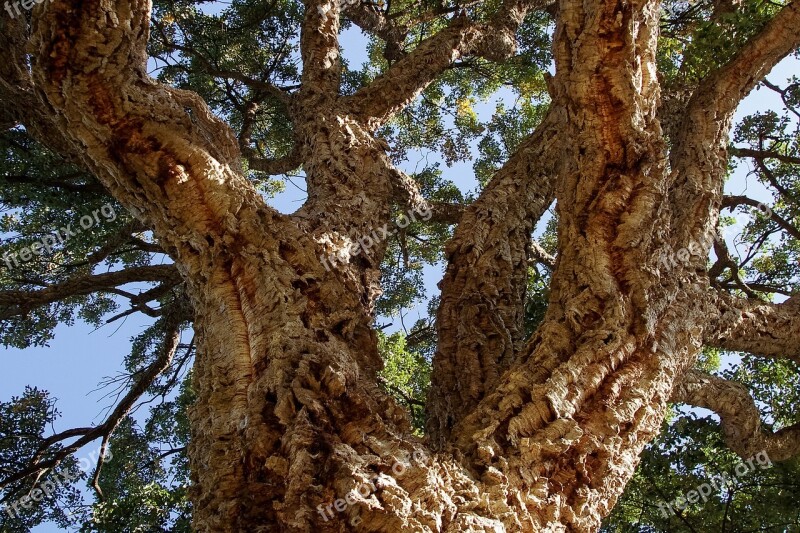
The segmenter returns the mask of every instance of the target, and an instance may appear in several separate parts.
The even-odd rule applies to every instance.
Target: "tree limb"
[[[721,118],[735,111],[739,103],[772,69],[780,61],[800,45],[800,2],[795,1],[788,4],[770,20],[760,32],[748,41],[739,53],[727,64],[704,81],[698,90],[697,104],[702,99],[706,104],[712,103],[711,111]]]
[[[181,278],[174,265],[150,265],[152,266],[131,267],[125,270],[100,274],[80,276],[36,291],[15,290],[9,291],[0,291],[0,320],[5,320],[11,317],[25,314],[36,308],[71,297],[82,296],[97,292],[110,291],[123,284],[137,282],[162,282],[168,285],[174,285],[180,282]]]
[[[674,182],[671,187],[670,203],[674,220],[693,220],[692,213],[714,211],[719,205],[722,187],[722,180],[727,164],[726,152],[733,115],[739,103],[769,72],[776,64],[800,45],[800,2],[794,1],[783,8],[766,24],[762,30],[748,41],[732,60],[703,80],[691,98],[671,154]],[[676,230],[675,247],[686,247],[691,242],[710,243],[712,229],[697,227],[685,223]]]
[[[365,32],[378,37],[385,42],[384,57],[389,61],[396,61],[404,55],[402,45],[410,29],[408,25],[398,25],[395,20],[391,19],[384,13],[366,5],[361,4],[351,7],[345,11],[345,16]]]
[[[389,161],[385,159],[385,166],[391,175],[394,195],[399,202],[410,210],[419,213],[431,213],[431,221],[440,223],[457,224],[460,220],[465,208],[460,204],[433,201],[429,201],[423,197],[415,180],[392,165]]]
[[[481,3],[481,0],[465,0],[451,6],[447,6],[441,2],[421,13],[400,22],[408,13],[390,13],[388,7],[386,12],[378,11],[373,6],[362,3],[350,7],[344,11],[345,16],[367,33],[377,36],[385,42],[384,58],[391,62],[399,60],[406,55],[402,47],[404,41],[411,30],[418,26],[471,7]]]
[[[538,242],[532,240],[530,244],[531,248],[531,258],[533,261],[544,265],[551,271],[555,268],[556,261],[556,257],[547,252]]]
[[[99,249],[89,254],[84,261],[68,265],[68,268],[75,268],[81,266],[98,264],[107,258],[121,246],[131,241],[133,237],[133,234],[142,232],[146,230],[146,226],[137,220],[132,220],[121,227],[117,233],[109,238]]]
[[[339,29],[340,2],[336,0],[304,0],[305,13],[301,31],[301,55],[303,62],[301,97],[310,97],[314,99],[331,99],[338,96],[341,71],[341,62],[338,37]]]
[[[760,210],[765,207],[763,203],[745,196],[739,195],[723,196],[722,208],[733,208],[739,205],[747,205],[756,208]],[[770,220],[774,221],[778,226],[794,238],[800,240],[800,230],[790,222],[778,214],[773,210],[769,209],[768,215]]]
[[[214,115],[199,95],[155,82],[147,74],[147,51],[151,3],[147,0],[126,0],[112,7],[96,0],[90,0],[77,7],[69,0],[56,0],[38,15],[32,40],[34,81],[42,101],[58,120],[58,129],[82,146],[81,158],[118,201],[153,231],[156,237],[176,260],[183,259],[188,272],[202,267],[199,258],[224,241],[223,234],[240,232],[232,227],[243,221],[279,215],[267,205],[241,170],[241,151],[230,127]],[[119,46],[97,46],[98,40]]]
[[[546,2],[542,0],[538,2],[506,0],[490,23],[484,24],[472,22],[464,15],[455,17],[447,28],[426,39],[410,53],[401,59],[371,83],[351,96],[344,98],[345,105],[349,106],[354,116],[371,130],[375,130],[408,104],[440,75],[453,65],[456,60],[467,55],[473,55],[499,62],[511,56],[516,49],[515,33],[526,12],[535,6],[543,6]]]
[[[161,375],[169,368],[179,345],[182,326],[191,313],[185,304],[182,308],[176,305],[177,309],[172,309],[165,315],[164,334],[160,351],[158,357],[137,377],[135,382],[126,395],[118,404],[104,423],[104,433],[97,464],[92,479],[92,485],[102,501],[104,499],[102,491],[99,485],[99,479],[106,456],[110,439],[118,425],[131,410],[136,402],[156,380]]]
[[[433,441],[445,442],[453,426],[473,409],[516,358],[522,343],[525,293],[527,284],[532,229],[554,199],[558,160],[563,152],[558,133],[559,108],[552,108],[533,134],[524,140],[509,160],[494,176],[477,200],[466,209],[452,239],[446,246],[448,266],[441,284],[441,299],[436,322],[438,341],[433,363],[432,382],[428,403],[428,430]]]
[[[728,150],[729,154],[736,157],[745,158],[751,158],[759,160],[769,159],[773,159],[790,164],[800,164],[800,157],[796,157],[782,154],[773,150],[757,150],[748,148],[744,148],[732,146]]]
[[[780,305],[759,300],[738,298],[722,291],[713,291],[709,296],[709,327],[705,330],[704,341],[706,345],[732,351],[747,352],[757,356],[773,358],[785,358],[800,362],[800,303],[796,295]]]
[[[256,171],[265,173],[269,175],[275,175],[284,174],[299,168],[303,162],[302,151],[296,146],[291,152],[282,158],[274,159],[270,159],[260,158],[253,154],[248,155],[248,161],[250,169]]]
[[[709,270],[709,277],[712,282],[727,268],[730,272],[731,279],[735,282],[737,288],[746,294],[750,298],[757,298],[757,296],[749,285],[742,280],[739,272],[740,266],[731,256],[724,239],[717,235],[714,241],[714,250],[718,260]]]
[[[41,187],[51,187],[64,190],[64,191],[78,193],[88,193],[103,194],[107,192],[105,188],[98,182],[92,182],[84,184],[68,182],[65,178],[53,180],[45,180],[38,177],[23,175],[0,175],[0,181],[12,184],[22,184],[33,185]]]
[[[101,437],[103,438],[102,450],[93,479],[93,485],[102,498],[102,493],[97,485],[97,481],[107,448],[108,441],[112,433],[139,399],[153,383],[157,377],[169,367],[180,340],[180,332],[183,324],[191,315],[187,306],[179,303],[165,315],[165,335],[159,357],[142,372],[133,385],[102,424],[89,428],[75,428],[45,438],[31,460],[29,465],[7,477],[0,480],[0,489],[33,475],[40,476],[54,468],[64,459],[85,445]],[[48,458],[44,458],[52,445],[74,437],[80,438],[56,451]]]
[[[743,458],[750,458],[760,452],[766,452],[770,460],[777,461],[787,460],[800,454],[800,423],[773,432],[764,430],[759,410],[749,392],[743,384],[728,380],[693,369],[688,371],[682,383],[676,386],[672,397],[672,401],[709,409],[719,415],[726,443],[732,450]]]

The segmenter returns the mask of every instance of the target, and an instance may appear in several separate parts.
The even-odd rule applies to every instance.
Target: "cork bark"
[[[301,148],[296,155],[307,174],[309,201],[293,215],[281,215],[266,205],[244,176],[236,137],[196,95],[159,84],[145,74],[150,8],[149,0],[53,0],[33,12],[31,78],[12,72],[18,90],[7,98],[34,99],[44,111],[20,117],[34,131],[58,132],[50,141],[81,160],[116,198],[155,234],[186,282],[192,301],[198,353],[194,376],[198,400],[191,413],[194,528],[202,532],[343,531],[596,531],[634,472],[640,451],[655,436],[672,395],[711,404],[702,378],[688,373],[702,343],[756,350],[757,339],[771,338],[764,355],[795,357],[800,331],[795,307],[759,307],[714,294],[698,262],[673,265],[661,260],[665,251],[696,242],[707,254],[720,207],[727,135],[735,106],[770,68],[799,45],[800,9],[792,2],[728,66],[710,76],[687,105],[681,136],[669,150],[659,122],[660,89],[655,60],[660,5],[654,0],[561,0],[557,6],[551,112],[464,213],[449,248],[437,324],[438,338],[426,440],[413,437],[407,413],[376,385],[380,362],[373,319],[383,248],[353,255],[352,239],[390,222],[392,202],[421,199],[413,184],[394,168],[374,132],[457,59],[471,55],[498,61],[514,52],[513,34],[525,13],[543,3],[506,0],[493,21],[479,24],[462,17],[397,62],[370,86],[347,97],[339,96],[338,2],[307,0],[302,35],[303,85],[289,104]],[[524,338],[521,323],[532,227],[555,198],[558,203],[559,249],[545,321],[530,339]],[[796,453],[795,433],[775,437],[787,456]],[[339,255],[340,267],[327,269],[319,257]],[[771,335],[770,316],[780,317],[781,335]],[[743,418],[753,414],[741,399]]]

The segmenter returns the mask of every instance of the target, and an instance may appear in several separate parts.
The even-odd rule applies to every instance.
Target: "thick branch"
[[[711,346],[733,351],[747,352],[759,356],[774,358],[786,358],[800,362],[800,305],[796,296],[780,304],[768,303],[760,300],[739,298],[721,291],[716,291],[709,294],[709,326],[705,332],[704,343]]]
[[[98,178],[123,205],[150,228],[167,251],[191,273],[203,267],[202,258],[217,252],[227,233],[241,233],[240,226],[263,217],[276,216],[241,172],[241,156],[237,141],[229,127],[214,115],[198,95],[156,83],[146,73],[147,51],[151,5],[148,0],[126,0],[113,6],[94,0],[82,3],[77,7],[69,0],[55,0],[35,22],[32,49],[38,51],[33,62],[34,78],[43,103],[57,120],[61,134],[82,145],[82,158]],[[98,42],[116,44],[99,47]]]
[[[532,230],[535,224],[551,204],[555,196],[556,166],[563,149],[558,143],[557,110],[551,110],[536,131],[523,142],[511,158],[495,175],[477,201],[467,207],[451,242],[447,244],[448,267],[441,285],[441,303],[437,316],[438,347],[433,364],[432,386],[429,396],[428,428],[434,440],[446,441],[452,427],[473,409],[516,358],[523,334],[524,302],[527,280]]]
[[[407,35],[410,28],[406,25],[398,25],[395,20],[388,18],[385,13],[375,9],[371,6],[360,4],[346,10],[345,15],[354,23],[365,32],[378,37],[386,43],[384,53],[385,58],[390,61],[395,61],[401,58],[403,54],[402,45]]]
[[[800,45],[800,2],[794,1],[783,8],[773,19],[768,22],[761,32],[752,38],[730,62],[703,82],[697,93],[696,104],[701,100],[712,105],[711,111],[722,117],[734,112],[739,103],[772,69],[780,61]]]
[[[769,72],[776,64],[800,45],[800,3],[796,1],[783,8],[758,34],[751,38],[732,60],[703,81],[691,99],[671,157],[675,180],[670,200],[675,220],[693,220],[692,213],[711,211],[716,212],[719,204],[727,161],[726,152],[733,115],[739,103]],[[694,243],[710,243],[713,236],[711,227],[692,227],[692,223],[684,223],[684,227],[680,227],[674,243],[678,248]]]
[[[516,49],[515,33],[527,10],[535,4],[544,5],[545,1],[537,2],[515,1],[507,0],[489,24],[473,23],[465,15],[454,18],[449,26],[423,41],[414,51],[405,56],[369,85],[345,100],[358,120],[374,130],[411,102],[431,83],[463,56],[473,55],[496,61],[501,61],[511,56]]]
[[[466,208],[463,204],[442,202],[433,201],[435,202],[429,202],[429,206],[432,212],[431,220],[434,222],[450,224],[458,224],[462,217]]]
[[[177,284],[181,278],[174,265],[154,265],[150,266],[133,267],[120,271],[78,277],[37,291],[0,291],[0,320],[24,314],[36,308],[71,297],[82,296],[98,292],[108,292],[123,284],[137,282],[161,282],[171,285]]]
[[[530,243],[531,247],[531,257],[532,261],[545,265],[551,271],[555,268],[556,262],[556,257],[547,252],[537,241],[533,241]]]
[[[745,196],[724,196],[722,203],[722,208],[733,208],[739,205],[746,205],[760,209],[764,209],[764,204],[758,201]],[[800,230],[790,222],[772,210],[769,210],[769,218],[790,235],[794,238],[800,240]]]
[[[772,150],[757,150],[748,148],[730,147],[728,151],[730,155],[742,158],[751,158],[763,161],[766,159],[773,159],[790,164],[800,164],[800,158],[783,154]]]
[[[407,105],[454,62],[461,57],[468,44],[478,39],[480,31],[465,18],[461,17],[454,20],[449,27],[422,42],[415,50],[396,63],[386,72],[353,95],[344,99],[360,122],[367,124],[369,129],[374,130]]]
[[[672,401],[709,409],[719,415],[726,442],[731,449],[743,458],[749,458],[760,452],[766,452],[770,460],[777,461],[787,460],[800,454],[800,423],[773,432],[764,430],[758,408],[746,387],[740,383],[727,380],[695,370],[690,370],[682,383],[674,389]]]
[[[276,159],[266,159],[253,156],[248,158],[248,162],[251,170],[265,173],[269,175],[273,175],[284,174],[299,168],[303,164],[302,151],[296,146],[291,152],[284,157]]]
[[[460,220],[465,209],[463,205],[452,203],[429,201],[423,197],[416,182],[409,176],[395,167],[386,159],[385,165],[392,178],[393,193],[398,202],[411,211],[419,213],[432,213],[430,220],[438,223],[457,224]]]
[[[301,33],[301,53],[303,64],[301,96],[306,97],[311,97],[316,101],[320,98],[334,99],[338,95],[341,70],[341,59],[339,53],[339,44],[338,40],[340,5],[339,0],[304,0],[305,12]],[[304,100],[306,104],[310,104],[309,100]]]

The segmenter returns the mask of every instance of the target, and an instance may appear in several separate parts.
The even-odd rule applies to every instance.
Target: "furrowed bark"
[[[530,511],[522,523],[531,530],[560,530],[595,530],[633,473],[639,452],[658,430],[674,379],[690,364],[700,344],[701,309],[687,293],[698,281],[679,291],[676,271],[660,274],[654,258],[663,238],[652,230],[664,216],[660,206],[666,195],[665,149],[656,115],[659,88],[654,70],[659,8],[658,3],[566,2],[562,2],[556,32],[554,102],[566,109],[566,119],[560,126],[567,143],[558,189],[559,257],[553,279],[548,313],[523,358],[503,376],[498,387],[453,430],[458,448],[473,461],[476,476],[496,483],[487,489],[496,501],[505,486],[525,486],[520,496]]]
[[[145,68],[150,4],[146,1],[119,2],[113,5],[96,0],[76,5],[64,0],[48,4],[34,19],[34,77],[42,102],[60,121],[60,128],[68,139],[83,147],[85,163],[127,209],[148,224],[187,280],[196,315],[195,325],[199,340],[196,367],[199,407],[192,413],[193,448],[191,456],[194,473],[205,472],[195,489],[196,523],[217,524],[230,522],[245,488],[242,455],[247,446],[239,422],[248,418],[248,386],[252,377],[252,362],[241,292],[245,289],[235,257],[256,253],[261,243],[254,240],[254,231],[284,220],[267,209],[254,189],[239,172],[239,150],[230,129],[214,117],[198,96],[157,84],[147,76]],[[216,338],[224,328],[227,341]],[[215,467],[204,468],[206,461]]]
[[[749,392],[744,385],[695,370],[690,370],[682,382],[675,390],[672,401],[708,409],[719,415],[726,444],[736,453],[744,459],[748,459],[759,453],[765,452],[771,461],[783,461],[800,455],[800,423],[782,428],[774,432],[764,429],[759,410]]]
[[[655,112],[658,101],[655,59],[659,10],[656,1],[621,4],[611,0],[562,0],[556,36],[555,113],[467,212],[452,245],[440,323],[453,322],[459,305],[485,333],[467,332],[477,348],[445,332],[435,377],[440,396],[433,403],[438,421],[437,454],[412,435],[407,414],[376,386],[379,357],[372,315],[384,242],[365,254],[349,251],[353,241],[388,223],[392,200],[422,203],[412,184],[397,175],[371,131],[409,101],[460,54],[508,55],[510,30],[527,5],[510,14],[504,30],[459,20],[394,66],[371,87],[347,99],[339,98],[338,0],[307,1],[302,38],[303,86],[289,105],[309,187],[309,202],[291,217],[270,210],[241,173],[238,141],[195,95],[157,84],[144,73],[150,6],[148,1],[52,0],[34,16],[34,80],[38,97],[57,127],[105,186],[155,234],[186,280],[195,315],[197,355],[193,382],[199,398],[191,413],[194,526],[197,531],[588,531],[596,529],[632,474],[640,451],[658,429],[675,380],[689,368],[704,336],[706,281],[689,269],[665,267],[656,260],[671,227],[712,231],[715,221],[709,210],[692,211],[685,220],[669,219],[665,149]],[[532,223],[551,201],[549,191],[556,174],[561,228],[550,310],[535,337],[523,348],[518,329]],[[381,481],[340,512],[320,513],[376,476]],[[717,199],[717,182],[696,181],[706,198]],[[441,373],[475,369],[459,385]],[[476,407],[465,418],[450,391]],[[557,147],[565,163],[555,166],[550,158]],[[337,253],[339,265],[323,259]]]
[[[42,102],[60,120],[59,127],[71,142],[83,147],[84,161],[118,200],[155,231],[156,235],[179,257],[194,257],[215,237],[221,241],[223,230],[232,226],[230,213],[245,207],[256,209],[264,206],[255,191],[240,173],[238,147],[229,129],[211,113],[198,96],[155,83],[145,73],[149,4],[145,2],[123,3],[119,15],[105,22],[105,6],[91,2],[82,6],[79,18],[69,2],[59,2],[34,19],[33,47],[38,51],[33,70],[34,80]],[[127,37],[131,30],[139,37],[135,41]]]
[[[728,64],[711,74],[700,85],[691,98],[671,154],[673,177],[670,199],[670,205],[676,219],[684,220],[701,211],[719,212],[722,180],[727,164],[729,137],[734,112],[741,101],[769,72],[777,63],[800,45],[800,4],[795,1],[784,7],[757,35],[752,38]],[[680,249],[694,243],[707,247],[713,241],[713,227],[707,228],[688,226],[680,229],[673,242],[674,249]]]
[[[304,0],[305,12],[301,36],[301,54],[304,66],[302,74],[302,91],[304,100],[311,98],[320,103],[338,96],[341,71],[341,61],[338,44],[340,4],[339,0]]]
[[[794,297],[781,304],[770,303],[754,299],[743,299],[718,290],[707,295],[709,306],[709,325],[704,337],[704,343],[710,346],[732,351],[747,352],[758,356],[772,358],[785,358],[800,362],[800,302]]]
[[[395,224],[390,220],[393,191],[392,167],[382,145],[359,124],[353,121],[337,103],[326,105],[308,107],[304,114],[299,113],[297,122],[298,134],[310,149],[303,166],[306,176],[308,199],[292,218],[306,234],[313,235],[316,242],[317,264],[340,274],[345,283],[359,296],[370,314],[381,292],[379,267],[388,243],[382,233],[395,230]]]
[[[366,279],[365,300],[371,302],[380,294],[378,265],[386,245],[384,241],[357,257],[347,251],[353,243],[389,223],[390,206],[389,201],[392,195],[390,165],[383,148],[352,115],[351,110],[339,101],[340,62],[338,44],[339,2],[334,0],[307,1],[301,44],[304,63],[303,82],[293,112],[297,137],[302,145],[310,148],[304,158],[308,199],[296,215],[308,231],[316,234],[328,256],[336,255],[343,264],[355,263],[356,275]]]
[[[524,141],[512,157],[496,174],[478,199],[467,210],[446,250],[448,265],[441,287],[441,300],[436,322],[438,339],[428,403],[428,431],[431,441],[441,446],[448,440],[452,427],[473,410],[518,356],[523,333],[524,301],[528,274],[528,260],[532,229],[554,200],[558,160],[564,153],[557,130],[559,110],[552,110],[533,134]]]
[[[458,59],[465,56],[474,55],[496,61],[501,61],[511,56],[516,49],[515,33],[528,10],[546,2],[516,1],[505,1],[492,21],[487,24],[474,23],[464,16],[455,17],[448,27],[425,40],[410,53],[393,65],[383,74],[366,87],[343,99],[346,105],[351,108],[354,117],[371,131],[375,130],[410,103],[429,85]]]
[[[52,116],[40,105],[35,93],[34,83],[29,68],[26,46],[30,37],[27,21],[23,17],[15,18],[4,17],[0,29],[0,46],[4,51],[5,59],[0,66],[0,100],[4,105],[0,106],[0,119],[4,128],[8,128],[18,124],[24,124],[25,128],[35,139],[72,162],[80,162],[80,149],[63,136]]]
[[[420,446],[403,442],[411,434],[406,414],[378,389],[376,375],[380,363],[369,307],[374,297],[363,292],[376,282],[362,279],[363,269],[358,263],[327,271],[319,259],[330,239],[324,220],[315,234],[314,221],[302,216],[282,217],[266,207],[238,170],[238,149],[231,133],[192,95],[160,86],[145,76],[144,63],[150,5],[146,2],[123,2],[112,5],[89,1],[77,7],[64,0],[52,3],[37,22],[35,75],[44,101],[62,120],[59,125],[68,137],[85,147],[85,161],[119,200],[150,225],[186,279],[193,305],[198,349],[194,377],[198,400],[191,413],[194,526],[199,531],[249,531],[276,526],[288,531],[307,531],[316,525],[341,531],[341,521],[325,522],[314,508],[339,495],[341,490],[381,469],[385,472],[396,458]],[[408,492],[386,489],[383,508],[371,521],[395,528],[411,514]],[[308,174],[325,162],[325,129],[339,140],[351,135],[342,124],[322,122],[318,133],[310,138],[312,150],[321,155]],[[364,228],[375,210],[389,210],[374,200],[369,209],[354,213]],[[431,498],[434,509],[456,509],[444,493]],[[391,196],[388,178],[381,174],[386,186],[378,195]],[[375,506],[363,501],[350,515]],[[329,80],[324,72],[310,80]],[[435,516],[424,519],[431,525],[440,519]],[[427,482],[414,489],[424,492]]]

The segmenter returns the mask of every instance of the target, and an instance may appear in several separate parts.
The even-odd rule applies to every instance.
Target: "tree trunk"
[[[678,379],[691,367],[706,334],[708,282],[698,271],[707,254],[719,204],[731,107],[710,96],[693,105],[693,136],[677,141],[671,168],[658,117],[659,87],[655,69],[660,5],[655,1],[561,0],[555,36],[556,75],[550,85],[554,105],[547,118],[465,214],[450,246],[437,327],[440,341],[434,365],[427,441],[413,437],[407,413],[376,386],[380,360],[372,321],[384,245],[362,254],[353,253],[352,241],[390,223],[390,203],[401,196],[413,206],[425,203],[412,184],[393,168],[373,132],[457,58],[469,54],[498,59],[513,51],[511,35],[531,2],[504,1],[505,10],[486,28],[461,18],[393,66],[369,87],[345,98],[339,98],[338,1],[308,1],[301,42],[304,62],[303,87],[292,106],[310,196],[304,208],[288,217],[268,208],[241,172],[239,148],[229,129],[194,95],[154,83],[145,72],[150,3],[146,0],[115,2],[53,0],[36,20],[34,77],[40,101],[49,107],[52,124],[111,192],[156,233],[185,278],[194,307],[198,353],[193,381],[199,398],[191,413],[194,525],[198,531],[421,531],[595,531],[633,474],[641,450],[655,436]],[[558,200],[559,251],[546,318],[532,339],[524,340],[520,326],[531,228],[554,198]],[[760,64],[761,72],[792,50],[799,18],[793,6],[751,55],[736,60]],[[722,73],[725,89],[740,99],[756,81]],[[664,262],[665,253],[698,242],[697,256],[681,264]],[[330,269],[324,260],[334,254],[341,260]],[[697,118],[711,107],[715,117]]]
[[[656,260],[663,239],[647,230],[664,215],[665,148],[655,115],[659,89],[653,76],[658,10],[652,3],[632,6],[619,13],[616,2],[598,2],[585,13],[580,3],[565,5],[557,32],[557,67],[567,73],[555,85],[559,124],[569,134],[558,193],[562,243],[548,315],[535,340],[525,348],[515,345],[513,332],[505,347],[484,341],[482,347],[502,362],[498,369],[486,364],[474,374],[436,371],[461,385],[480,382],[485,390],[466,394],[473,404],[462,404],[445,391],[453,421],[477,407],[472,414],[456,423],[435,455],[411,437],[405,414],[374,387],[377,356],[374,336],[370,332],[369,295],[359,302],[340,283],[371,267],[352,264],[334,274],[320,268],[316,243],[304,237],[304,221],[283,220],[281,233],[292,239],[254,244],[261,258],[219,257],[218,273],[200,276],[211,283],[197,286],[201,351],[196,377],[201,397],[194,414],[193,464],[196,477],[197,526],[203,531],[248,530],[259,525],[297,531],[354,529],[368,531],[527,531],[596,529],[634,470],[638,455],[660,425],[673,380],[690,364],[700,344],[700,331],[692,326],[702,309],[688,301],[672,301],[678,286],[674,276],[659,278]],[[353,154],[337,147],[359,145],[356,137],[338,144],[319,132],[313,132],[307,169],[330,168],[322,153],[344,162]],[[510,266],[525,264],[525,209],[513,219],[496,214],[520,233],[513,241],[520,252]],[[519,321],[519,312],[504,315],[501,301],[496,307],[499,320],[512,324]],[[512,284],[513,273],[476,277],[486,285],[493,279]],[[455,326],[440,314],[440,334]],[[333,117],[326,124],[346,124],[346,117]],[[516,296],[504,308],[517,309],[521,299]],[[357,166],[336,165],[340,175]],[[347,196],[327,190],[324,199]],[[450,285],[444,284],[443,301],[451,296]],[[466,309],[480,309],[481,301],[471,301]]]

